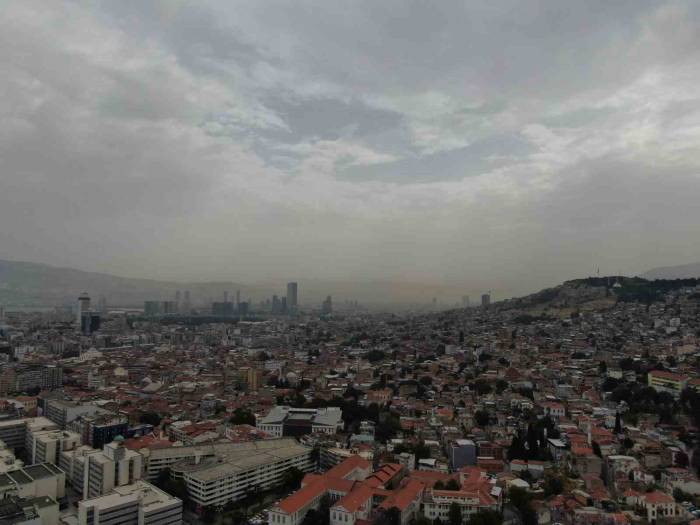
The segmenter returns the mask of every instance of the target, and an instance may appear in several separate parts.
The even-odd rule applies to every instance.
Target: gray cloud
[[[189,279],[275,280],[290,277],[332,279],[393,279],[455,284],[455,295],[492,288],[501,293],[521,293],[595,270],[635,273],[653,266],[700,260],[697,239],[700,149],[700,5],[691,1],[562,2],[558,1],[448,2],[211,1],[43,2],[24,0],[4,3],[0,17],[0,255],[132,275]]]

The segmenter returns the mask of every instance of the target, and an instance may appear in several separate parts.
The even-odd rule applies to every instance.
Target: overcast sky
[[[637,274],[654,266],[700,262],[700,1],[504,1],[318,0],[45,2],[5,0],[0,8],[0,258],[36,261],[124,275],[176,279],[227,279],[245,282],[309,278],[355,280],[387,279],[454,284],[473,294],[488,289],[516,294],[596,272]]]

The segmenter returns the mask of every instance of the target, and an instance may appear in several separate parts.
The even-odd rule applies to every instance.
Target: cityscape
[[[700,525],[700,0],[4,0],[0,5],[0,525]]]

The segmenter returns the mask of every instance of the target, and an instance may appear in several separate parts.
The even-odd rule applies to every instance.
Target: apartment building
[[[132,484],[116,487],[110,494],[80,501],[78,508],[78,525],[178,525],[182,523],[182,501],[168,494],[143,480],[139,480]]]
[[[139,453],[125,448],[122,440],[117,440],[104,446],[103,450],[99,450],[86,446],[78,447],[73,450],[60,452],[59,466],[66,472],[69,484],[85,498],[92,498],[107,494],[116,487],[131,484],[141,479],[143,468],[143,458]]]
[[[28,430],[26,441],[26,457],[30,463],[41,463],[46,462],[58,465],[59,461],[59,452],[71,450],[81,445],[81,436],[73,432],[60,430],[44,430],[36,431]]]

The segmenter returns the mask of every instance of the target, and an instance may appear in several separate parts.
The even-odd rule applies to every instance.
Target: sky
[[[488,290],[511,296],[592,274],[637,274],[656,266],[700,262],[700,1],[548,1],[286,0],[159,1],[151,0],[59,1],[5,0],[0,9],[0,257],[148,278],[261,282],[301,279],[435,283],[473,294]]]

